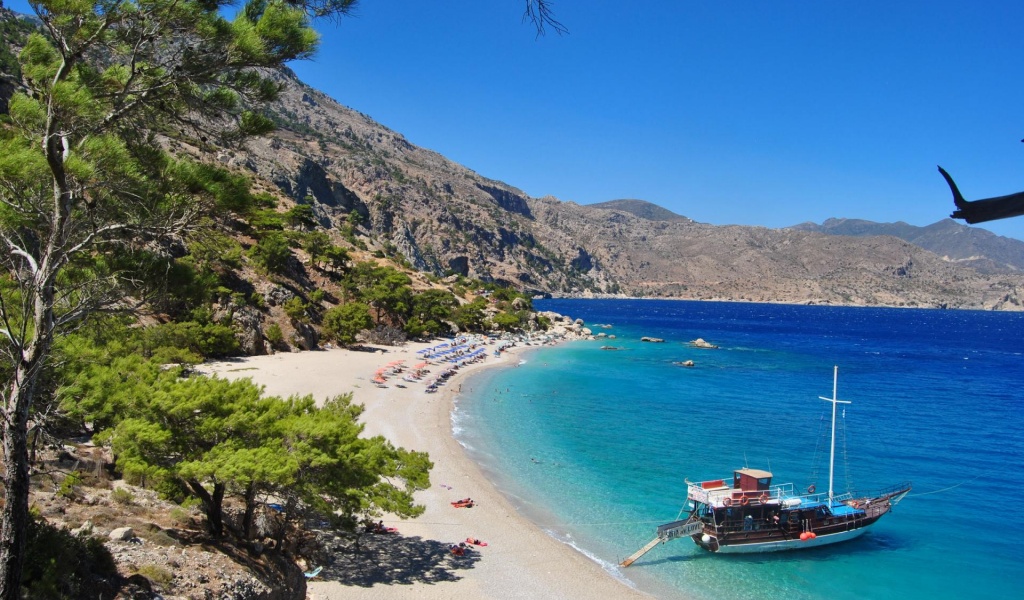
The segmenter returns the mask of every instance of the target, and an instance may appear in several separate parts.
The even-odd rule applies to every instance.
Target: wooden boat
[[[747,553],[777,551],[820,546],[850,540],[860,535],[887,513],[912,490],[910,483],[904,483],[872,493],[863,495],[852,492],[835,495],[833,487],[836,405],[851,403],[836,399],[837,368],[834,375],[833,397],[821,399],[832,403],[832,427],[828,491],[818,492],[813,485],[798,491],[792,483],[773,484],[773,474],[764,470],[745,468],[734,470],[731,480],[725,478],[696,482],[687,481],[688,517],[657,527],[657,537],[624,561],[620,565],[628,566],[658,544],[682,537],[689,537],[700,547],[715,553]]]

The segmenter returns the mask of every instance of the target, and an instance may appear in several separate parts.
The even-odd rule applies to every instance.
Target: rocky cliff
[[[701,224],[641,200],[622,200],[587,206],[546,198],[532,198],[510,185],[489,179],[407,141],[403,136],[342,105],[286,74],[286,91],[269,112],[281,128],[272,137],[251,142],[247,151],[224,160],[249,170],[298,202],[310,202],[325,227],[337,227],[352,210],[362,216],[368,233],[417,268],[438,274],[455,273],[504,282],[535,293],[562,295],[622,295],[758,301],[1001,309],[1021,309],[1024,277],[1001,270],[980,271],[890,235],[862,237],[799,230]]]

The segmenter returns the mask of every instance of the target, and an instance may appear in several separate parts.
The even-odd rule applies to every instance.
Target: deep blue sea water
[[[601,562],[611,572],[662,598],[924,598],[1017,597],[1024,568],[1024,505],[1017,498],[1024,464],[1024,314],[1011,313],[643,300],[551,300],[535,302],[536,307],[584,319],[593,331],[616,335],[616,340],[576,342],[526,353],[518,368],[485,371],[466,382],[453,419],[458,436],[495,482],[538,525]],[[772,470],[776,482],[827,487],[827,445],[823,464],[814,460],[830,405],[817,397],[831,396],[833,365],[839,366],[838,397],[850,401],[836,460],[836,489],[869,491],[910,479],[915,490],[896,508],[857,540],[821,548],[759,555],[711,555],[685,539],[660,545],[627,570],[613,566],[654,537],[655,526],[676,518],[685,501],[685,479],[698,480],[726,477],[741,466]],[[700,351],[685,344],[699,336],[721,348]],[[642,335],[664,338],[663,344],[640,343]],[[693,369],[672,364],[693,359]],[[600,350],[602,344],[620,347],[618,351]]]

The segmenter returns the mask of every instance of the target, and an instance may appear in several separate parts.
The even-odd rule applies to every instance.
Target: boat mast
[[[831,440],[830,460],[829,471],[829,486],[828,491],[829,505],[831,506],[833,499],[833,484],[834,466],[835,444],[835,425],[837,408],[837,404],[851,404],[850,401],[837,400],[837,390],[838,366],[834,366],[834,371],[833,394],[832,398],[818,397],[822,400],[832,403]]]

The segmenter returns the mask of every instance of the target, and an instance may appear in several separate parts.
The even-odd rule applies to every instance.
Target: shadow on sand
[[[336,547],[319,576],[321,580],[338,582],[344,585],[368,587],[378,584],[396,584],[433,583],[460,580],[459,571],[473,568],[481,558],[480,552],[474,549],[467,550],[463,556],[454,556],[450,550],[448,543],[416,537],[396,535],[364,535],[358,547]]]

